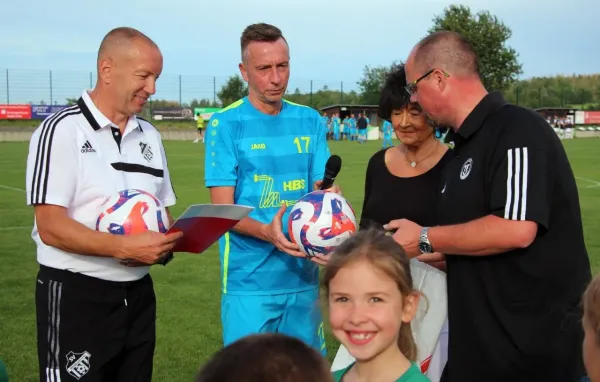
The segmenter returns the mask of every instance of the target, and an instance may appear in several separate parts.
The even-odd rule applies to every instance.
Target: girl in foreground
[[[592,280],[585,293],[583,299],[584,312],[583,321],[583,327],[585,335],[583,346],[583,354],[585,366],[588,374],[589,381],[594,382],[600,382],[600,273]]]
[[[419,293],[413,289],[408,257],[401,246],[383,232],[375,229],[365,229],[359,231],[340,245],[331,256],[323,272],[322,286],[327,296],[329,307],[329,319],[333,334],[345,346],[356,361],[347,368],[334,372],[334,380],[343,382],[368,381],[427,382],[428,378],[423,375],[415,362],[417,347],[413,338],[410,324],[416,313],[419,301]]]

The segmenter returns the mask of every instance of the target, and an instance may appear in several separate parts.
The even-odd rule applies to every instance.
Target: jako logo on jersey
[[[303,179],[298,179],[296,180],[292,180],[285,182],[283,182],[283,190],[286,191],[294,191],[301,190],[305,188],[305,180]]]
[[[262,150],[266,149],[266,144],[262,143],[257,143],[259,144],[252,144],[251,146],[251,150]]]

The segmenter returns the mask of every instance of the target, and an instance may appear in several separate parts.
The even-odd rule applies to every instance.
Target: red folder
[[[198,205],[191,205],[174,223],[169,229],[167,233],[180,231],[184,233],[175,246],[172,252],[202,253],[214,243],[241,220],[249,215],[254,208],[240,205],[216,204],[202,204]]]

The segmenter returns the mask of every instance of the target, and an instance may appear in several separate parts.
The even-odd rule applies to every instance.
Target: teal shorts
[[[226,294],[222,295],[221,312],[221,317],[223,328],[223,341],[226,346],[247,335],[261,333],[280,333],[295,337],[301,340],[318,351],[325,356],[326,350],[323,322],[319,304],[319,292],[317,287],[312,290],[294,293],[273,295],[236,295]]]

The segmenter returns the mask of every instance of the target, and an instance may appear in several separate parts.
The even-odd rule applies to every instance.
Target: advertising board
[[[163,108],[152,110],[152,118],[155,120],[194,120],[194,114],[192,108],[171,107],[173,108]]]
[[[10,120],[17,119],[31,119],[31,105],[25,104],[2,104],[0,107],[0,119],[6,119]]]
[[[31,105],[31,119],[44,119],[48,117],[48,116],[68,107],[67,105]]]

